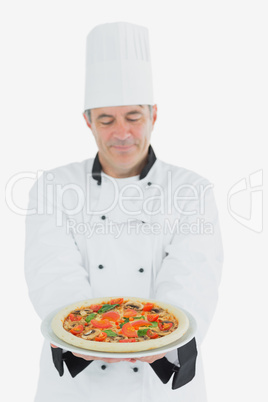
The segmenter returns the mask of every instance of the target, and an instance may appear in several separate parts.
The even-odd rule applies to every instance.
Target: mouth
[[[113,147],[116,151],[123,152],[128,152],[130,149],[131,151],[134,146],[134,144],[131,145],[121,146],[117,145],[113,145]]]

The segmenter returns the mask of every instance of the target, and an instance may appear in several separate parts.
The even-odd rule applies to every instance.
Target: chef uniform
[[[51,350],[49,340],[44,342],[41,358],[39,379],[35,402],[112,401],[123,399],[129,402],[167,401],[206,402],[206,396],[200,347],[215,311],[223,257],[218,216],[211,183],[196,173],[159,160],[150,144],[146,164],[139,175],[125,178],[114,178],[104,173],[98,156],[44,172],[33,185],[29,195],[28,213],[26,221],[25,272],[30,298],[41,320],[53,311],[78,301],[98,297],[117,297],[130,296],[154,299],[172,304],[188,311],[195,317],[197,324],[196,336],[179,349],[168,352],[165,357],[150,364],[138,360],[134,362],[105,363],[101,360],[87,361],[59,348]],[[87,67],[85,109],[108,106],[153,104],[151,71],[147,28],[121,22],[97,26],[90,32],[87,42]]]

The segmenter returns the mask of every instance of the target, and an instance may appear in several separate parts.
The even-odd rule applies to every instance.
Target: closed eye
[[[127,119],[128,121],[133,122],[140,120],[139,119],[139,118],[135,119]]]
[[[131,122],[135,122],[139,120],[141,118],[133,119],[127,118],[127,121]],[[113,123],[113,121],[108,121],[110,122],[101,122],[102,125],[108,125]]]

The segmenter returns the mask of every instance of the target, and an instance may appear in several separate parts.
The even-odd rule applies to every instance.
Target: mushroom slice
[[[74,328],[75,326],[79,325],[77,321],[73,321],[75,322],[70,322],[69,324],[70,328]]]
[[[63,325],[64,329],[68,331],[69,330],[73,327],[72,326],[68,321],[69,320],[66,320]]]
[[[118,334],[116,337],[112,338],[114,342],[115,341],[118,342],[119,340],[124,339],[128,339],[122,335]]]
[[[150,337],[146,335],[142,337],[140,337],[142,341],[143,340],[150,340]]]
[[[150,329],[150,333],[151,332],[154,334],[156,334],[160,336],[163,336],[167,334],[167,332],[160,331],[159,327],[154,327],[156,328]],[[148,339],[153,339],[149,337],[148,337]]]
[[[158,334],[160,336],[164,336],[172,333],[172,331],[159,331]]]
[[[81,335],[82,338],[88,340],[92,340],[102,332],[98,329],[91,329]]]
[[[80,313],[81,316],[86,316],[90,314],[90,312],[91,314],[93,310],[89,309],[84,309],[86,310],[81,310]]]
[[[130,301],[124,304],[125,309],[126,308],[134,309],[134,310],[138,311],[143,310],[143,306],[144,307],[141,303],[134,301]]]
[[[151,313],[156,314],[160,314],[160,316],[162,312],[163,314],[164,310],[162,308],[158,308],[154,307],[156,308],[152,308],[150,312]]]

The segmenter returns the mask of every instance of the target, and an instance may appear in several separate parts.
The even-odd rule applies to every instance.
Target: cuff
[[[167,358],[166,357],[162,357],[164,358],[159,359],[152,363],[150,363],[150,365],[162,382],[165,384],[169,381],[174,372],[176,367],[173,363],[169,362]]]
[[[166,357],[158,360],[150,364],[150,365],[162,382],[165,384],[169,381],[173,374],[172,389],[177,389],[191,381],[195,375],[195,370],[197,354],[196,341],[194,337],[190,342],[183,346],[177,349],[178,358],[180,366],[177,366],[168,361]]]
[[[51,347],[53,362],[61,377],[64,373],[64,368],[63,361],[64,361],[72,377],[74,377],[86,368],[93,360],[87,361],[81,358],[74,356],[71,352],[67,352],[63,353],[63,350],[60,348],[53,348]]]

